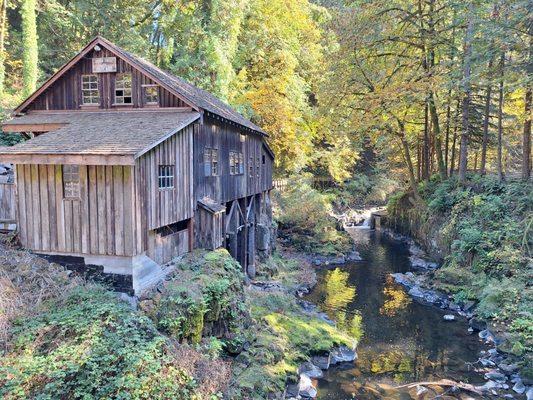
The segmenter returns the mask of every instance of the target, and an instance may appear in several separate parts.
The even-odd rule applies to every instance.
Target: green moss
[[[187,256],[177,264],[175,270],[153,298],[153,304],[146,312],[162,331],[181,341],[186,340],[196,344],[201,342],[203,336],[211,336],[210,328],[218,324],[226,325],[228,331],[221,334],[228,336],[234,333],[238,334],[246,317],[246,313],[242,306],[244,297],[243,276],[240,265],[232,258],[226,250],[219,250],[211,252],[198,251]]]

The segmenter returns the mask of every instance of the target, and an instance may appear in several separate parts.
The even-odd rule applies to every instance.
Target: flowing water
[[[473,371],[472,364],[478,359],[481,346],[476,335],[468,335],[466,319],[459,318],[451,322],[443,320],[444,312],[434,307],[420,304],[411,299],[404,289],[393,281],[389,273],[410,271],[408,245],[387,238],[378,231],[354,228],[349,230],[364,261],[344,265],[334,269],[319,271],[319,283],[306,299],[318,305],[342,328],[360,338],[357,352],[358,360],[353,364],[331,367],[318,382],[318,399],[416,399],[416,389],[396,388],[406,383],[447,379],[477,384],[484,384],[483,376]],[[432,398],[450,388],[428,386],[429,390],[423,398]]]

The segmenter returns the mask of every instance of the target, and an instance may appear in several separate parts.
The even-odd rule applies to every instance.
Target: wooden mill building
[[[0,151],[0,162],[15,163],[17,225],[22,245],[37,253],[82,261],[87,265],[103,266],[104,272],[128,276],[136,293],[161,278],[161,265],[196,247],[212,249],[224,247],[252,273],[258,252],[268,252],[271,217],[269,193],[272,187],[273,154],[265,140],[267,136],[264,131],[212,95],[129,53],[103,38],[97,37],[13,111],[15,117],[3,125],[4,132],[20,132],[30,140]]]

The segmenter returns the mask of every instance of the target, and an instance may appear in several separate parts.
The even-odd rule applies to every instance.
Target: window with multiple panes
[[[63,193],[65,199],[80,199],[80,189],[79,166],[77,165],[62,165],[63,179]]]
[[[260,158],[258,157],[256,157],[256,175],[258,179],[260,176]]]
[[[126,105],[132,104],[132,75],[128,73],[121,73],[116,75],[115,84],[115,104],[128,104]]]
[[[94,74],[88,75],[82,75],[82,105],[100,105],[100,100],[98,82],[98,76]]]
[[[158,183],[159,189],[174,189],[174,175],[175,165],[160,165],[158,171]]]
[[[211,148],[205,148],[203,156],[204,170],[204,176],[214,176],[218,175],[218,150]]]
[[[230,175],[240,175],[244,173],[244,158],[242,153],[234,151],[230,151],[229,155]]]
[[[159,103],[159,87],[156,85],[145,85],[144,88],[145,104],[150,105],[158,105]]]
[[[254,174],[254,161],[253,157],[250,157],[249,162],[249,177],[252,178]]]

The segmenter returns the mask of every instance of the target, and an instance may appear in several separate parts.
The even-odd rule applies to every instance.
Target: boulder
[[[533,387],[531,387],[527,390],[526,395],[527,400],[533,400]]]
[[[310,378],[322,378],[324,374],[323,374],[322,370],[310,362],[306,362],[302,364],[301,364],[297,372],[301,375],[305,375],[309,377]]]
[[[453,321],[455,320],[455,316],[450,314],[446,314],[448,315],[444,315],[443,318],[446,321]]]
[[[298,386],[298,395],[302,397],[303,398],[312,399],[316,397],[317,395],[317,391],[313,384],[312,380],[306,375],[305,374],[301,374],[300,376],[300,380]]]
[[[474,317],[469,320],[469,326],[475,331],[482,331],[486,329],[487,325],[485,321],[479,319]]]
[[[513,391],[519,394],[523,394],[526,390],[526,388],[525,386],[521,380],[518,380],[514,385],[512,388]]]
[[[271,234],[270,228],[267,226],[263,224],[259,224],[257,225],[256,234],[256,241],[258,250],[263,251],[268,251],[270,247],[271,238],[270,234]]]
[[[331,361],[329,353],[328,355],[320,356],[315,356],[311,357],[311,363],[313,364],[322,370],[326,370],[330,368]]]
[[[330,363],[333,365],[340,363],[347,362],[354,362],[357,358],[357,354],[355,350],[352,350],[345,346],[340,346],[340,347],[332,351],[330,357]]]
[[[484,375],[486,379],[500,383],[506,382],[507,378],[505,374],[495,371],[490,371]]]

